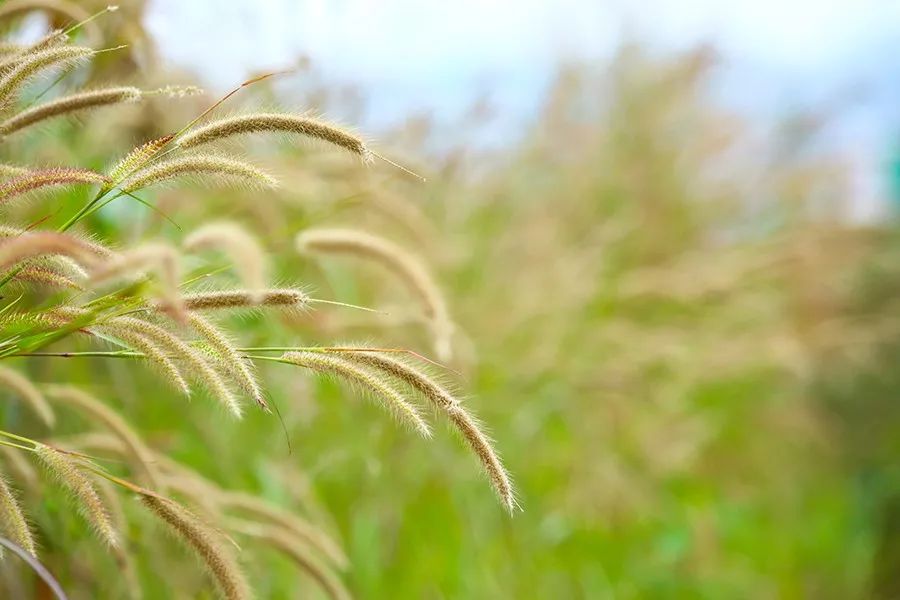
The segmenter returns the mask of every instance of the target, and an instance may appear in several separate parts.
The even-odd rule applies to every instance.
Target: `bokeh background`
[[[279,107],[314,110],[363,132],[381,152],[427,177],[424,183],[380,163],[370,167],[321,148],[277,143],[250,148],[284,181],[276,196],[185,188],[157,191],[150,199],[185,228],[215,216],[237,219],[267,242],[282,281],[307,285],[320,297],[388,310],[388,315],[329,308],[293,318],[234,320],[233,328],[248,345],[367,341],[429,353],[429,342],[406,297],[382,272],[336,259],[312,263],[292,253],[291,236],[307,226],[351,225],[379,233],[412,249],[432,266],[456,321],[455,357],[446,376],[488,426],[515,480],[523,511],[510,516],[495,502],[474,461],[449,431],[426,444],[340,386],[275,367],[262,371],[285,424],[259,414],[235,424],[198,400],[186,406],[152,377],[113,361],[29,366],[38,379],[79,381],[107,397],[159,448],[228,489],[247,490],[315,519],[342,541],[352,563],[342,578],[359,598],[892,598],[900,596],[900,239],[895,212],[900,198],[900,3],[885,1],[620,2],[200,1],[127,2],[98,24],[105,45],[128,43],[129,49],[107,55],[85,78],[93,81],[196,82],[210,95],[86,117],[46,127],[42,135],[15,141],[14,150],[40,161],[101,168],[139,142],[179,128],[218,96],[255,73],[292,70],[242,92],[226,110]],[[82,598],[117,586],[115,567],[99,571],[89,538],[60,528],[48,566]],[[121,243],[182,234],[156,213],[125,202],[92,218],[91,232]],[[288,561],[263,549],[249,550],[251,575],[262,598],[306,598],[317,593]],[[205,594],[189,568],[146,550],[138,566],[147,598]],[[46,29],[46,18],[34,14],[16,25],[14,35],[33,37]],[[62,519],[51,501],[43,518]],[[131,532],[147,549],[150,532]]]

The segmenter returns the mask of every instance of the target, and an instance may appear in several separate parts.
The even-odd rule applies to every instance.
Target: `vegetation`
[[[0,589],[13,598],[64,591],[69,597],[473,597],[889,597],[895,592],[897,492],[894,395],[896,240],[891,229],[854,225],[844,214],[843,171],[809,150],[816,131],[808,125],[790,128],[766,153],[750,145],[747,126],[709,103],[701,92],[710,57],[703,49],[665,65],[626,47],[606,71],[564,70],[537,124],[496,156],[467,151],[435,157],[410,142],[416,131],[402,131],[379,144],[314,115],[256,111],[239,104],[272,94],[272,75],[257,76],[223,98],[209,99],[193,86],[161,83],[162,74],[134,68],[136,48],[102,49],[133,15],[103,13],[93,20],[62,2],[8,2],[0,11],[11,31],[24,11],[49,9],[62,26],[34,44],[6,43],[0,61],[0,211],[0,389],[0,540],[7,550],[0,566]],[[387,159],[405,145],[420,160],[402,159],[428,182]],[[437,423],[446,422],[462,443],[452,444]],[[494,434],[496,446],[473,413],[477,410]]]

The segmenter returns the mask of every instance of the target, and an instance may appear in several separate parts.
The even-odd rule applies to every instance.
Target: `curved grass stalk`
[[[282,354],[281,361],[310,369],[317,372],[335,375],[354,384],[378,398],[386,409],[426,438],[431,436],[430,428],[414,405],[407,401],[388,381],[369,370],[358,366],[340,357],[314,352],[301,351]]]
[[[38,52],[26,54],[0,78],[0,107],[9,104],[24,85],[31,79],[48,68],[56,66],[73,66],[85,61],[96,52],[92,48],[72,46],[58,46],[48,48]]]
[[[482,430],[477,421],[452,394],[425,373],[395,358],[376,352],[348,352],[337,349],[333,351],[348,361],[381,371],[403,382],[420,393],[439,410],[444,413],[477,456],[489,478],[500,500],[508,510],[512,511],[516,505],[515,495],[508,474],[488,437]]]
[[[342,148],[358,156],[365,162],[371,162],[371,154],[363,140],[358,136],[333,124],[307,116],[270,113],[259,113],[223,118],[190,130],[178,138],[175,143],[179,147],[187,149],[239,135],[266,132],[277,132],[299,135],[320,140]]]
[[[225,333],[216,327],[213,323],[194,313],[189,313],[188,317],[190,326],[200,334],[217,356],[218,363],[229,376],[263,410],[271,412],[254,372],[252,363],[239,354]]]
[[[93,420],[99,421],[113,434],[120,439],[132,457],[132,462],[142,474],[142,478],[151,487],[155,489],[159,487],[159,478],[153,460],[152,454],[132,427],[119,415],[102,402],[83,391],[72,386],[54,385],[43,386],[45,391],[50,398],[69,405],[75,408]]]
[[[229,600],[244,600],[251,597],[248,585],[243,576],[235,558],[218,533],[185,508],[167,499],[155,495],[141,494],[140,501],[161,520],[167,524],[176,535],[192,549],[204,564],[225,598]]]
[[[8,135],[50,118],[68,115],[94,108],[117,104],[138,102],[143,96],[142,91],[136,87],[122,86],[78,92],[49,101],[20,112],[0,123],[0,135]]]
[[[262,521],[291,534],[303,543],[307,544],[329,559],[334,565],[342,569],[346,568],[349,563],[347,556],[336,542],[322,530],[303,518],[251,494],[238,492],[223,491],[215,496],[215,500],[222,508],[236,510]]]
[[[182,176],[207,176],[240,182],[257,188],[277,188],[277,180],[265,172],[246,162],[227,157],[214,155],[187,155],[155,163],[137,172],[121,183],[122,191],[131,192]]]
[[[40,189],[55,186],[78,184],[100,184],[106,181],[105,175],[86,169],[60,167],[40,170],[30,170],[3,183],[0,187],[0,204],[5,203],[17,196]]]
[[[265,526],[253,523],[247,523],[233,519],[230,523],[230,528],[243,535],[256,539],[271,548],[283,553],[296,563],[299,567],[313,579],[331,600],[347,600],[351,598],[349,591],[334,573],[315,558],[304,545],[297,543],[296,539],[289,535],[283,530],[273,526]]]
[[[217,222],[201,226],[186,237],[183,244],[187,251],[216,250],[226,253],[245,285],[249,288],[252,300],[257,304],[264,299],[266,291],[268,267],[267,257],[257,239],[241,227],[233,223]]]
[[[91,525],[100,538],[110,546],[116,546],[118,542],[118,537],[113,527],[106,509],[91,481],[80,471],[79,464],[70,458],[61,451],[44,444],[36,443],[35,450],[37,456],[50,473],[55,477],[60,484],[69,490],[78,505],[79,511]]]
[[[240,418],[242,414],[240,403],[213,367],[208,363],[200,352],[163,328],[143,320],[132,317],[119,316],[105,323],[105,327],[110,327],[112,332],[134,331],[145,337],[168,353],[172,357],[184,363],[188,374],[203,384],[214,398],[219,401],[236,417]]]
[[[11,551],[22,559],[38,576],[47,586],[58,600],[67,600],[67,597],[59,583],[53,576],[34,556],[30,555],[26,549],[4,537],[0,536],[0,545]]]
[[[0,366],[0,385],[13,390],[45,424],[50,429],[55,425],[56,419],[54,412],[41,391],[29,380],[20,373],[6,367]]]
[[[426,316],[430,319],[437,357],[443,361],[450,360],[452,352],[451,344],[452,324],[446,302],[441,292],[423,263],[412,253],[387,239],[358,230],[334,228],[305,230],[296,236],[296,248],[302,253],[345,254],[376,262],[395,274],[420,301]]]
[[[0,473],[0,527],[10,539],[35,557],[37,556],[34,539],[23,512],[16,498],[4,476]]]

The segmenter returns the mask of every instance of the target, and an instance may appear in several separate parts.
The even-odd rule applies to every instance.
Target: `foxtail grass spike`
[[[0,78],[0,107],[8,105],[27,82],[47,68],[58,66],[68,67],[86,61],[94,52],[91,48],[72,46],[59,46],[47,48],[38,52],[26,54]]]
[[[101,174],[87,169],[67,168],[62,167],[38,170],[31,170],[6,181],[0,184],[0,204],[6,203],[13,198],[29,192],[53,186],[80,184],[103,184],[107,178]]]
[[[175,534],[195,552],[205,565],[226,600],[244,600],[251,597],[250,590],[231,551],[218,533],[204,523],[195,515],[183,507],[170,500],[154,495],[142,494],[140,498],[141,502],[161,520],[168,525]]]
[[[34,539],[26,518],[13,492],[4,476],[0,473],[0,531],[33,556],[37,557]]]
[[[199,176],[241,183],[258,188],[277,188],[277,181],[265,172],[246,162],[227,157],[215,155],[187,155],[158,162],[141,169],[123,182],[120,187],[128,193],[180,177],[189,176]]]
[[[148,141],[132,150],[111,168],[108,174],[109,181],[115,184],[119,183],[123,178],[144,165],[150,160],[164,147],[173,139],[174,135],[167,135],[156,139]]]
[[[244,284],[248,287],[253,302],[258,303],[263,300],[266,291],[268,267],[266,255],[256,238],[235,223],[219,222],[201,226],[186,237],[183,245],[187,251],[216,250],[224,252],[230,259]]]
[[[20,373],[4,366],[0,366],[0,386],[13,390],[46,425],[51,429],[55,425],[56,419],[54,412],[41,391],[33,383]]]
[[[254,302],[255,294],[250,290],[230,290],[190,293],[183,296],[185,308],[190,311],[215,310],[243,308],[252,308],[256,306],[298,308],[305,308],[309,302],[309,297],[300,290],[288,288],[274,288],[265,290],[259,302]]]
[[[361,231],[350,229],[309,229],[298,234],[296,238],[297,249],[302,253],[345,254],[376,262],[391,271],[404,282],[413,294],[420,299],[425,315],[429,318],[434,339],[435,348],[439,360],[446,361],[452,358],[451,342],[452,324],[444,297],[425,266],[415,255],[387,239]]]
[[[113,321],[95,328],[108,333],[118,339],[129,347],[142,353],[147,361],[159,369],[163,377],[186,397],[190,397],[191,391],[184,375],[179,367],[169,356],[167,351],[144,335],[128,327],[117,327]]]
[[[48,396],[60,402],[68,405],[83,413],[85,417],[100,423],[113,434],[120,439],[131,455],[133,462],[142,473],[142,477],[148,485],[155,489],[159,487],[159,480],[151,453],[135,431],[122,417],[105,404],[82,390],[71,386],[51,385],[44,388]]]
[[[270,410],[254,372],[252,363],[240,355],[227,335],[208,320],[194,313],[189,313],[189,322],[191,326],[209,345],[212,351],[216,353],[218,362],[222,369],[241,389],[248,396],[261,408],[266,411]]]
[[[137,102],[141,99],[142,93],[140,89],[133,87],[114,87],[74,93],[36,106],[21,112],[0,123],[0,135],[8,135],[42,121],[55,117],[72,114],[89,109],[116,104]]]
[[[383,378],[368,370],[339,357],[317,352],[303,351],[285,353],[281,358],[290,363],[321,373],[335,375],[354,384],[364,391],[372,394],[380,400],[387,410],[403,421],[409,424],[423,437],[430,437],[431,433],[430,429],[416,407],[405,399],[402,394]]]
[[[147,321],[133,317],[121,316],[108,321],[106,327],[113,327],[112,331],[121,330],[128,330],[136,332],[168,352],[173,359],[182,363],[187,374],[204,385],[212,397],[223,404],[228,411],[238,418],[242,417],[242,409],[238,400],[216,370],[197,349],[192,347],[173,334],[161,327]]]
[[[44,444],[37,444],[36,453],[41,462],[60,484],[69,490],[78,506],[79,510],[94,529],[98,536],[110,546],[116,546],[118,542],[118,537],[111,523],[106,507],[102,502],[94,486],[84,473],[82,473],[77,463],[62,452]]]
[[[424,372],[414,368],[402,361],[378,352],[366,352],[335,350],[347,360],[381,371],[403,382],[420,393],[450,420],[466,442],[478,457],[500,500],[508,510],[512,511],[516,505],[514,491],[507,472],[488,437],[483,433],[476,420],[451,393]]]
[[[307,116],[271,113],[258,113],[225,118],[192,129],[177,139],[176,144],[183,148],[192,148],[205,144],[239,135],[267,132],[276,132],[294,134],[320,140],[342,148],[358,156],[366,162],[371,162],[371,154],[363,140],[358,136],[333,124]]]

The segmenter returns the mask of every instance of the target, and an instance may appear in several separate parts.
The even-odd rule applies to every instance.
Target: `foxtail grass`
[[[400,392],[386,379],[367,369],[354,364],[341,357],[317,352],[302,351],[285,353],[282,357],[284,361],[309,369],[315,372],[334,375],[355,385],[363,391],[373,395],[381,401],[382,405],[402,422],[407,424],[424,437],[430,437],[431,433],[430,428],[414,405],[406,400]]]
[[[125,331],[136,332],[164,350],[174,359],[184,365],[184,372],[204,386],[213,398],[220,402],[231,414],[238,418],[242,417],[242,409],[239,401],[217,371],[196,348],[189,345],[174,334],[159,326],[144,320],[133,317],[120,316],[106,322],[104,326],[113,333]]]
[[[256,238],[235,223],[215,222],[200,227],[189,234],[184,241],[184,246],[187,251],[218,250],[225,253],[230,259],[242,281],[250,291],[252,300],[257,304],[265,298],[268,267],[266,255]]]
[[[174,135],[170,134],[144,143],[133,149],[114,165],[110,169],[108,173],[108,180],[115,183],[120,182],[123,178],[144,165],[149,161],[173,139]]]
[[[449,360],[451,356],[451,340],[452,324],[443,295],[423,263],[412,253],[385,238],[361,231],[350,229],[310,229],[297,234],[296,241],[297,249],[303,253],[346,254],[373,261],[380,264],[395,274],[421,302],[424,313],[429,318],[434,336],[435,350],[440,360]]]
[[[350,362],[380,371],[401,381],[418,392],[448,418],[465,441],[477,456],[500,500],[507,509],[511,511],[516,507],[515,495],[508,474],[490,440],[479,425],[477,420],[446,388],[422,371],[411,366],[405,362],[379,352],[342,351],[338,348],[334,351]]]
[[[72,494],[72,499],[77,505],[79,511],[92,526],[98,537],[110,546],[116,546],[118,542],[118,536],[111,522],[105,506],[101,500],[93,484],[81,470],[77,462],[61,451],[45,444],[36,444],[35,452],[42,463],[55,479]]]
[[[0,204],[5,204],[14,198],[30,192],[56,186],[66,186],[76,184],[101,184],[106,181],[106,177],[99,173],[86,169],[60,167],[40,170],[31,170],[6,181],[0,184]]]
[[[95,52],[91,48],[72,46],[57,46],[48,48],[35,52],[28,52],[17,61],[0,79],[0,107],[8,105],[28,81],[50,67],[66,67],[85,62]]]
[[[14,280],[18,282],[26,282],[30,284],[35,284],[61,288],[66,288],[76,290],[84,290],[83,286],[77,282],[54,270],[46,267],[34,265],[24,267],[14,275]]]
[[[190,311],[219,310],[247,308],[252,308],[257,306],[270,307],[305,308],[311,299],[301,290],[289,288],[271,288],[263,291],[260,302],[254,302],[255,296],[253,290],[229,290],[189,293],[182,296],[185,308]]]
[[[191,390],[185,376],[175,361],[171,358],[165,348],[138,331],[128,327],[117,327],[115,323],[106,323],[91,328],[109,334],[118,339],[126,346],[140,352],[147,361],[156,368],[167,382],[188,398],[191,394]]]
[[[47,427],[51,428],[55,425],[56,417],[54,412],[41,391],[27,378],[20,373],[5,366],[0,366],[0,386],[5,387],[15,392],[23,401]]]
[[[120,439],[130,455],[131,461],[141,475],[141,479],[148,485],[156,490],[159,486],[159,480],[151,453],[138,435],[125,419],[102,402],[82,390],[72,386],[54,385],[44,386],[45,393],[51,398],[80,412],[87,418],[93,422],[99,422],[114,435]]]
[[[189,313],[188,317],[190,326],[199,334],[216,355],[216,361],[224,372],[240,387],[243,392],[265,411],[269,411],[269,407],[253,368],[253,363],[241,356],[225,333],[208,320],[195,313]]]
[[[213,181],[234,182],[254,188],[277,188],[277,180],[252,164],[229,157],[214,155],[197,155],[193,154],[156,162],[138,171],[124,181],[120,187],[126,192],[131,192],[174,179],[187,176],[204,177]]]
[[[74,93],[27,109],[0,123],[0,136],[13,133],[45,120],[59,116],[70,115],[90,109],[116,104],[131,103],[139,101],[142,97],[142,93],[139,88],[127,87],[114,87]]]
[[[241,522],[232,522],[231,526],[236,532],[255,539],[266,547],[279,551],[296,563],[300,569],[310,576],[331,600],[349,600],[351,595],[339,578],[326,566],[321,563],[309,550],[307,546],[299,543],[284,530],[277,527]]]
[[[267,132],[275,132],[299,135],[323,141],[342,148],[358,156],[366,162],[371,161],[371,154],[364,141],[358,136],[333,124],[307,116],[271,113],[260,113],[230,117],[217,120],[190,130],[177,139],[176,143],[179,147],[188,149],[239,135]]]
[[[233,554],[222,536],[185,508],[170,500],[155,495],[141,494],[140,501],[173,531],[202,561],[224,597],[230,600],[245,600],[251,597],[250,589]]]
[[[35,542],[26,518],[17,499],[4,476],[0,473],[0,530],[13,541],[33,556],[37,557]]]

